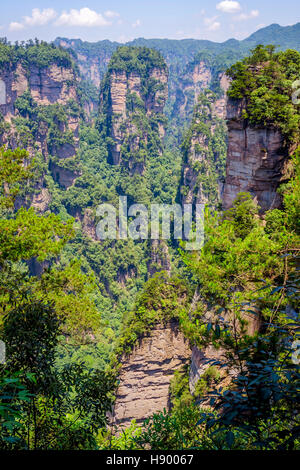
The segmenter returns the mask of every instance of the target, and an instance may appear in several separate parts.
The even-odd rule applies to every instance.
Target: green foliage
[[[0,438],[0,449],[9,449],[11,444],[20,445],[22,446],[22,442],[17,436],[22,426],[20,422],[22,415],[22,405],[30,401],[30,394],[20,378],[20,373],[10,374],[10,375],[5,371],[0,378],[0,427],[1,431]],[[26,378],[32,381],[33,379],[32,375],[27,374]]]
[[[194,396],[197,398],[201,398],[205,397],[213,390],[215,390],[220,380],[220,373],[216,367],[214,366],[209,366],[205,371],[197,382],[195,387]]]
[[[185,165],[193,171],[195,184],[190,190],[193,194],[193,200],[195,201],[200,199],[207,202],[210,206],[217,206],[219,202],[219,182],[224,180],[225,174],[225,167],[227,151],[226,142],[227,138],[227,134],[223,120],[215,116],[213,106],[217,96],[209,90],[207,90],[199,95],[197,104],[194,109],[193,119],[182,143],[183,160]],[[181,193],[184,194],[184,187]]]
[[[193,447],[194,442],[200,440],[203,433],[201,429],[197,426],[200,416],[199,410],[193,406],[187,406],[170,415],[166,410],[160,413],[154,413],[151,417],[146,419],[142,427],[140,435],[135,439],[140,449],[163,450],[181,450]]]
[[[32,65],[42,68],[48,67],[49,65],[56,64],[63,67],[70,67],[74,64],[70,55],[66,50],[44,41],[35,40],[35,42],[29,39],[29,41],[14,45],[4,41],[0,41],[0,66],[7,64],[15,64],[20,61],[25,67]]]
[[[0,206],[6,208],[14,207],[13,206],[15,199],[20,190],[20,186],[26,182],[32,176],[32,165],[29,164],[28,159],[28,154],[25,150],[17,149],[15,151],[5,150],[3,146],[0,150]]]
[[[144,286],[143,290],[137,297],[133,311],[127,317],[124,322],[123,328],[115,350],[111,366],[114,370],[120,357],[125,354],[129,354],[138,340],[149,333],[156,323],[161,323],[165,324],[170,321],[178,319],[180,312],[185,309],[189,294],[184,281],[177,278],[170,278],[166,272],[161,271],[148,280]]]
[[[229,387],[218,387],[218,370],[206,369],[210,377],[202,377],[198,383],[195,391],[205,403],[210,395],[210,406],[214,406],[214,413],[204,412],[199,424],[205,427],[206,448],[223,449],[294,449],[299,447],[299,418],[294,411],[298,401],[299,367],[292,361],[293,341],[299,336],[299,314],[298,309],[299,281],[298,264],[299,238],[296,218],[290,216],[290,200],[293,199],[293,207],[298,207],[299,198],[298,151],[294,160],[294,176],[287,185],[282,188],[284,207],[267,212],[264,223],[257,217],[257,208],[248,194],[240,194],[229,211],[225,211],[221,217],[212,217],[207,213],[206,233],[207,241],[200,255],[183,255],[198,285],[201,301],[190,317],[182,315],[182,327],[189,338],[201,346],[208,345],[222,349],[222,359],[214,361],[214,368],[228,367],[237,372]],[[208,305],[210,310],[209,320],[203,317],[203,311],[207,311]],[[216,383],[211,390],[208,386],[212,380]]]
[[[96,289],[94,278],[84,274],[79,263],[75,261],[65,266],[57,261],[63,247],[72,235],[72,220],[64,224],[56,214],[37,216],[32,209],[22,208],[14,214],[7,212],[7,217],[1,219],[0,311],[1,315],[1,337],[5,339],[7,358],[6,364],[1,368],[0,383],[9,394],[0,398],[0,421],[3,434],[0,445],[10,449],[23,448],[29,449],[78,448],[96,448],[95,434],[98,429],[106,424],[106,413],[110,408],[112,379],[99,369],[89,369],[79,362],[75,364],[64,364],[62,368],[57,367],[56,358],[60,335],[67,332],[74,339],[79,332],[83,341],[99,324],[99,312],[92,297]],[[22,157],[28,154],[17,151],[2,153],[9,163],[3,176],[3,184],[10,183],[18,184],[24,178],[22,170]],[[52,261],[51,265],[38,276],[30,276],[25,261],[35,259]],[[54,255],[58,265],[52,263]]]
[[[125,71],[126,73],[135,72],[143,76],[147,74],[154,68],[162,68],[166,69],[166,65],[164,60],[162,56],[158,51],[144,47],[133,47],[123,46],[118,48],[116,52],[112,56],[108,67],[108,71],[116,70],[121,71]]]
[[[289,181],[282,189],[284,204],[286,211],[286,223],[290,230],[294,230],[299,237],[300,231],[300,149],[297,149],[292,159],[293,167],[293,177]]]
[[[140,426],[139,428],[134,419],[128,428],[123,429],[116,434],[115,435],[115,430],[107,430],[103,432],[100,432],[97,438],[97,442],[99,450],[139,450],[139,445],[137,442],[142,432]]]
[[[231,208],[225,212],[224,219],[232,222],[233,227],[235,235],[243,240],[257,226],[258,215],[258,211],[259,207],[255,204],[251,197],[249,193],[239,193],[239,194],[234,201],[232,208]]]
[[[26,415],[26,423],[19,432],[27,449],[36,449],[61,448],[74,449],[78,445],[86,448],[95,445],[93,434],[97,428],[106,425],[106,411],[110,409],[111,400],[109,395],[111,387],[110,379],[101,371],[88,369],[81,364],[66,366],[58,372],[55,366],[56,345],[59,339],[59,321],[52,306],[29,300],[9,312],[4,321],[4,332],[7,345],[8,360],[5,368],[11,373],[17,370],[30,393],[30,401],[26,400],[22,407],[21,424]],[[14,400],[17,404],[21,397],[17,396]],[[34,381],[28,379],[34,374]]]
[[[294,50],[287,50],[284,52],[274,52],[274,46],[263,46],[259,45],[252,52],[251,56],[232,66],[228,71],[228,75],[232,80],[228,95],[234,99],[244,99],[245,105],[243,117],[253,126],[273,126],[279,128],[286,139],[287,142],[299,142],[300,115],[299,110],[292,102],[292,85],[294,81],[299,79],[300,71],[300,53]]]
[[[194,398],[190,392],[189,385],[189,368],[190,364],[187,364],[180,369],[175,371],[173,376],[170,382],[170,391],[172,406],[172,413],[182,410],[188,407],[194,403]]]
[[[60,218],[54,214],[50,214],[44,217],[37,215],[32,208],[28,210],[21,208],[13,219],[2,219],[0,222],[0,234],[1,246],[0,263],[2,264],[8,259],[14,262],[21,260],[29,259],[35,256],[41,261],[48,259],[58,254],[63,246],[73,233],[72,225],[72,220],[66,224],[62,224]]]

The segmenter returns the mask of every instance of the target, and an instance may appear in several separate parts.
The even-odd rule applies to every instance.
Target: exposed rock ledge
[[[179,368],[187,362],[191,356],[191,351],[188,342],[180,331],[176,322],[172,322],[167,325],[158,325],[152,330],[151,335],[142,339],[139,344],[128,358],[123,359],[123,366],[119,378],[120,382],[116,398],[113,420],[113,424],[120,425],[125,427],[129,425],[131,420],[135,419],[138,424],[155,412],[165,409],[169,409],[170,402],[169,398],[169,384],[175,370]]]

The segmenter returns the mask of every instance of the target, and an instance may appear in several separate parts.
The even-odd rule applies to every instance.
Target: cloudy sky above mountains
[[[45,40],[52,40],[59,36],[81,39],[91,41],[107,39],[125,42],[137,37],[154,38],[168,38],[181,39],[186,38],[209,39],[215,41],[223,41],[232,37],[239,39],[243,39],[259,29],[272,23],[278,23],[284,26],[300,22],[299,0],[247,0],[243,1],[225,0],[220,1],[204,0],[80,0],[67,1],[63,0],[26,0],[13,0],[1,5],[0,28],[0,36],[5,36],[12,41],[38,37]]]

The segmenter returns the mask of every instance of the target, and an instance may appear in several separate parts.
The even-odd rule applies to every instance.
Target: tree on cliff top
[[[125,71],[129,73],[134,71],[142,75],[146,74],[149,71],[154,68],[161,68],[167,71],[167,66],[163,57],[158,51],[154,49],[150,49],[146,47],[138,47],[120,46],[112,56],[108,67],[108,71],[116,70]]]
[[[300,143],[300,107],[293,104],[292,98],[293,88],[293,83],[300,78],[300,53],[290,49],[283,52],[275,52],[274,46],[263,46],[259,45],[252,51],[252,55],[237,63],[230,68],[227,72],[228,76],[232,79],[231,85],[227,93],[230,98],[237,99],[243,99],[245,103],[245,108],[243,112],[243,118],[248,120],[251,126],[273,126],[279,128],[285,138],[287,143]]]

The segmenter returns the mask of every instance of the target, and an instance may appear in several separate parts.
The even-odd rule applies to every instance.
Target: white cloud
[[[219,10],[226,13],[236,13],[241,10],[241,6],[239,2],[231,0],[225,0],[223,1],[222,1],[216,5],[217,10]]]
[[[120,14],[116,12],[109,10],[105,12],[104,15],[105,16],[108,18],[115,18],[120,16]]]
[[[220,22],[213,22],[208,28],[209,31],[214,31],[219,30],[221,25]]]
[[[204,23],[206,26],[208,31],[217,31],[219,28],[220,30],[221,23],[215,20],[219,17],[215,16],[211,18],[206,18],[204,19]]]
[[[18,31],[24,29],[24,25],[22,23],[16,22],[11,22],[9,26],[9,30],[12,31]]]
[[[51,8],[41,10],[38,8],[33,8],[31,16],[24,16],[22,22],[11,22],[8,28],[12,31],[16,31],[24,29],[26,27],[37,26],[41,26],[47,24],[57,16],[57,14],[55,10]]]
[[[55,10],[51,8],[43,9],[42,11],[38,8],[34,8],[32,11],[32,17],[26,16],[23,18],[24,22],[25,25],[29,26],[44,25],[48,23],[52,20],[57,16],[57,14]]]
[[[136,22],[132,24],[132,27],[135,28],[141,26],[141,21],[142,20],[138,19],[135,21]]]
[[[110,25],[111,23],[105,19],[103,15],[92,10],[86,7],[79,10],[72,9],[68,12],[64,11],[60,16],[56,22],[56,26],[63,26],[61,25],[72,26],[93,27]]]
[[[256,18],[259,16],[259,11],[257,10],[252,10],[249,14],[243,13],[242,13],[235,18],[236,20],[241,21]]]

